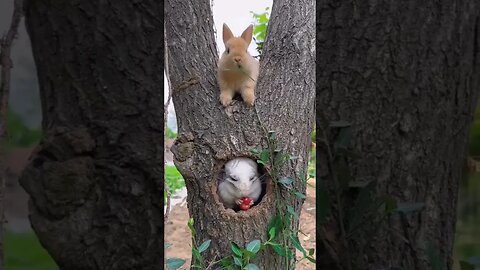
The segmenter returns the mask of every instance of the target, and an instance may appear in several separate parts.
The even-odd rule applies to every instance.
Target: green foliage
[[[31,146],[36,144],[40,141],[42,134],[41,129],[32,129],[27,127],[24,123],[20,116],[13,111],[9,109],[8,116],[8,132],[9,136],[8,145],[9,148],[14,147],[26,147]]]
[[[211,240],[205,240],[202,244],[198,245],[196,240],[196,236],[197,234],[195,229],[194,228],[194,221],[191,217],[188,221],[187,225],[191,232],[193,245],[192,246],[192,256],[193,254],[192,268],[205,269],[206,269],[206,265],[204,261],[203,256],[200,254],[202,253],[210,247]]]
[[[36,236],[33,232],[17,234],[17,233],[6,232],[4,241],[5,255],[5,268],[9,270],[29,270],[33,269],[38,270],[57,270],[58,268],[53,260],[46,251],[40,244]]]
[[[174,165],[166,165],[165,168],[165,181],[170,193],[170,194],[174,194],[176,191],[181,189],[185,186],[185,182],[182,175],[180,173]],[[166,203],[166,197],[167,195],[165,191],[164,194],[164,199]]]
[[[239,245],[234,242],[230,242],[230,247],[232,252],[232,256],[224,258],[220,261],[221,266],[222,264],[223,269],[236,269],[241,268],[239,269],[246,270],[250,269],[253,270],[260,268],[256,265],[249,262],[254,259],[255,259],[257,254],[263,246],[260,240],[253,240],[247,244],[245,248],[240,247]]]
[[[254,20],[253,38],[257,44],[257,48],[256,48],[260,56],[261,54],[262,56],[263,46],[265,41],[267,28],[269,20],[269,7],[265,7],[265,12],[261,13],[257,13],[251,12],[252,15]]]
[[[460,264],[460,269],[463,270],[475,270],[479,268],[480,268],[480,257],[471,257],[466,260],[463,260],[459,262]]]
[[[287,192],[299,200],[304,200],[307,196],[294,188],[294,184],[297,179],[305,183],[307,180],[303,172],[297,172],[294,177],[288,176],[280,175],[280,169],[285,163],[295,161],[297,158],[284,152],[284,150],[277,145],[277,136],[275,131],[268,131],[262,126],[265,133],[265,138],[267,141],[267,149],[252,149],[251,152],[258,158],[257,162],[263,164],[271,178],[274,184],[274,192],[276,197],[275,202],[278,215],[274,216],[270,222],[267,229],[269,236],[269,240],[265,242],[262,246],[269,247],[278,255],[285,258],[285,264],[290,267],[294,254],[290,248],[289,242],[304,255],[302,259],[307,259],[313,263],[315,263],[313,256],[314,250],[308,252],[303,248],[298,239],[298,230],[293,230],[288,226],[293,218],[298,221],[299,217],[292,205],[287,204],[285,200],[281,199],[281,192]]]
[[[170,192],[174,193],[176,191],[184,187],[185,187],[185,183],[183,177],[174,165],[167,165],[165,169],[165,179]]]
[[[168,258],[166,261],[166,265],[168,270],[176,270],[178,269],[185,264],[186,261],[184,259],[174,258]]]
[[[169,139],[175,139],[177,135],[177,133],[175,133],[172,129],[171,130],[168,126],[166,132],[166,137]]]

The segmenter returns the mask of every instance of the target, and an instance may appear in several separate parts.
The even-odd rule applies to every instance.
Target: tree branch
[[[165,53],[164,52],[165,73],[166,77],[168,86],[168,98],[166,104],[164,104],[164,149],[166,149],[166,133],[167,127],[168,107],[169,105],[171,100],[172,94],[171,84],[169,76],[170,76],[169,72],[168,59],[168,50],[167,43],[166,30],[164,30],[164,47]],[[164,220],[166,221],[168,218],[170,210],[170,197],[171,195],[166,182],[166,178],[164,178],[164,191],[165,191],[167,195],[167,199],[166,204],[167,206],[166,211],[164,214]],[[166,163],[164,159],[164,161],[164,173],[165,171],[165,165]],[[165,29],[165,23],[164,25],[164,29]]]

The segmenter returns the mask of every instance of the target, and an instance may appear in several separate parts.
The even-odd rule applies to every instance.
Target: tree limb
[[[164,44],[165,54],[164,52],[165,71],[168,87],[168,97],[167,101],[164,105],[164,149],[166,149],[166,133],[167,127],[168,107],[169,105],[171,100],[172,94],[171,84],[169,76],[168,57],[168,51],[167,42],[166,31],[164,31]],[[166,182],[166,178],[164,178],[164,191],[165,191],[167,195],[167,199],[166,204],[167,206],[166,211],[164,214],[164,220],[166,221],[168,218],[170,210],[170,198],[171,194],[169,190]],[[166,162],[164,160],[164,173],[165,171],[165,166]]]

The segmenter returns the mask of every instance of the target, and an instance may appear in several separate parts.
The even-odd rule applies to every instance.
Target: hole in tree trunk
[[[218,165],[216,170],[217,180],[212,191],[219,206],[224,208],[223,210],[228,212],[228,208],[236,212],[242,212],[247,214],[255,212],[255,209],[262,207],[261,203],[264,197],[271,193],[271,179],[262,164],[258,164],[255,158],[248,156],[234,157],[230,160],[222,162]],[[237,201],[245,197],[248,197],[252,199],[252,204],[249,209],[243,211]]]

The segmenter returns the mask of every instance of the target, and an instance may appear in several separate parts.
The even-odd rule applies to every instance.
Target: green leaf
[[[286,159],[286,155],[285,155],[282,153],[275,153],[274,164],[274,166],[279,167],[281,167]]]
[[[311,256],[314,254],[315,250],[316,249],[312,248],[308,250],[308,255]]]
[[[288,205],[287,208],[287,212],[291,214],[295,219],[299,219],[298,214],[297,214],[292,206]]]
[[[286,257],[287,255],[287,251],[283,246],[279,245],[272,245],[272,247],[274,251],[274,252],[283,257]]]
[[[270,228],[268,232],[269,236],[269,241],[274,239],[276,235],[276,229],[277,228],[273,227],[271,228]]]
[[[260,158],[261,162],[265,165],[267,164],[269,160],[270,154],[268,150],[269,149],[264,149],[266,150],[262,150],[260,154]]]
[[[250,251],[245,249],[244,251],[243,249],[243,258],[246,262],[247,261],[255,257],[256,255],[256,254]]]
[[[290,189],[292,184],[294,181],[294,179],[290,177],[284,177],[286,176],[282,177],[277,181],[281,184],[282,184],[285,188]]]
[[[261,244],[260,240],[255,240],[251,241],[251,242],[247,244],[246,249],[247,250],[252,252],[256,254],[260,249],[261,248]]]
[[[231,249],[234,254],[239,257],[242,257],[242,252],[240,247],[235,243],[231,241],[230,244],[231,242]]]
[[[231,258],[229,257],[225,257],[223,258],[219,261],[222,266],[227,267],[225,266],[230,266],[231,264]]]
[[[396,209],[397,212],[408,213],[420,210],[424,207],[425,207],[425,203],[405,202],[407,203],[398,203],[398,205]]]
[[[290,234],[290,239],[295,248],[302,252],[305,257],[306,255],[306,251],[302,246],[298,238],[298,236],[293,236],[295,235]]]
[[[260,269],[257,265],[250,263],[248,265],[247,263],[246,269],[249,270],[260,270]]]
[[[315,264],[316,264],[316,261],[313,257],[309,256],[304,257],[309,260],[311,262]]]
[[[166,262],[167,269],[170,270],[175,270],[180,268],[186,261],[182,259],[178,258],[168,258]]]
[[[192,234],[192,236],[193,238],[196,234],[196,232],[193,226],[194,225],[194,221],[193,218],[189,218],[189,219],[187,224]]]
[[[241,267],[243,264],[243,260],[240,258],[235,256],[233,257],[235,265],[237,265]]]
[[[466,261],[460,261],[460,270],[475,270],[476,266]]]
[[[164,245],[164,249],[167,249],[171,247],[173,245],[170,243],[165,242]]]
[[[201,253],[205,251],[209,246],[211,242],[210,238],[209,240],[204,241],[200,246],[198,249],[199,253]]]
[[[258,156],[259,155],[261,151],[257,148],[252,148],[250,151],[253,155]]]
[[[302,199],[306,199],[306,196],[302,193],[298,192],[294,192],[294,194],[295,194],[297,198]]]
[[[272,228],[275,228],[275,232],[279,232],[283,229],[284,225],[283,221],[280,216],[276,215],[271,219],[269,223],[268,228],[269,232]]]
[[[192,253],[195,260],[199,261],[203,261],[203,259],[198,249],[196,248],[192,248]]]

